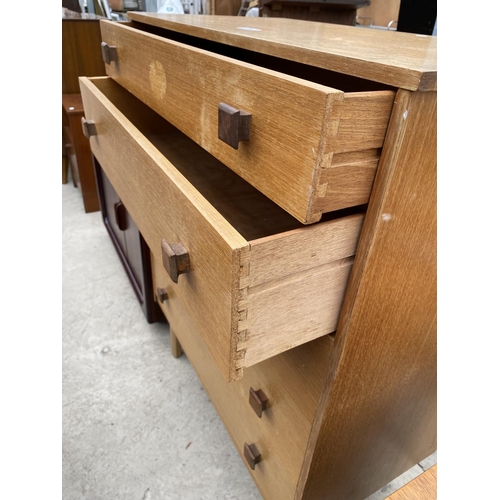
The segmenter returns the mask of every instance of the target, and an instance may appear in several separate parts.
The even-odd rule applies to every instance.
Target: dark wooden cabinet
[[[62,101],[63,150],[63,156],[66,156],[67,165],[70,165],[74,186],[81,189],[85,213],[99,211],[99,201],[98,197],[91,152],[88,139],[83,134],[81,121],[84,116],[82,100],[80,94],[62,94]]]
[[[82,76],[101,76],[106,74],[101,52],[101,38],[99,21],[101,17],[91,14],[81,14],[67,11],[62,20],[62,94],[73,94],[80,93],[78,77]]]
[[[154,298],[151,265],[151,258],[149,249],[132,218],[96,159],[93,157],[94,166],[103,221],[143,311],[148,323],[154,323],[158,321],[166,321]]]

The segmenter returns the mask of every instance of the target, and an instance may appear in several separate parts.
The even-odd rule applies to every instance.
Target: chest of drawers
[[[138,227],[151,252],[154,286],[159,304],[170,324],[172,338],[177,340],[192,363],[265,499],[363,499],[436,450],[436,38],[284,19],[222,18],[215,16],[177,16],[131,13],[129,23],[100,22],[107,77],[79,79],[85,110],[85,125],[92,151]]]

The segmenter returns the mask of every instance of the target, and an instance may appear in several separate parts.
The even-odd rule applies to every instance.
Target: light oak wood
[[[162,241],[172,241],[183,245],[189,254],[190,272],[180,276],[175,288],[226,379],[233,380],[241,377],[243,369],[296,346],[335,331],[344,294],[363,219],[362,213],[332,219],[318,224],[291,229],[289,216],[180,133],[169,134],[174,129],[112,80],[101,79],[80,79],[87,119],[93,119],[98,134],[90,139],[93,152],[134,220],[156,259],[162,260]],[[218,198],[217,187],[227,185],[226,172],[230,176],[231,198],[226,199],[224,210],[232,214],[232,224],[200,193],[215,189],[211,196]],[[247,239],[239,230],[239,219],[245,231],[254,218],[253,207],[267,222],[247,231],[258,239]],[[247,211],[237,214],[242,200]],[[315,317],[313,321],[302,311],[310,311]],[[147,137],[152,129],[154,145]],[[182,148],[182,157],[176,155],[176,148]],[[241,200],[236,204],[231,203],[232,198]],[[270,210],[262,212],[262,206]]]
[[[111,79],[81,79],[86,113],[96,122],[97,136],[91,138],[92,148],[151,246],[155,287],[160,290],[161,306],[242,456],[245,443],[263,458],[250,472],[265,500],[363,500],[436,450],[436,38],[281,19],[223,18],[212,16],[160,16],[136,13],[127,25],[137,38],[118,28],[117,61],[109,66],[118,76],[132,68],[133,90],[145,105]],[[233,74],[253,85],[255,107],[241,109],[252,112],[252,124],[267,100],[259,100],[264,90],[282,89],[273,93],[274,109],[286,117],[279,120],[277,130],[289,119],[308,118],[299,125],[310,130],[290,132],[296,139],[308,134],[318,138],[314,171],[310,170],[307,221],[343,206],[368,203],[368,211],[351,210],[323,215],[321,222],[304,227],[200,146],[216,128],[207,107],[211,101],[197,96],[223,87],[215,79],[226,82],[236,97],[253,102]],[[170,101],[170,93],[187,75],[197,83],[188,85],[171,112],[187,115],[195,143],[147,107],[155,105],[141,85]],[[190,271],[174,284],[161,265],[161,239],[183,244],[190,255]],[[300,144],[281,133],[275,141],[279,165],[287,167]],[[265,393],[270,401],[259,419],[260,407],[250,404],[250,388]],[[394,101],[391,89],[340,74],[345,73],[399,87]],[[290,96],[299,96],[300,105],[296,116],[286,116]],[[299,200],[296,188],[280,180],[286,199]],[[321,119],[301,109],[320,101]],[[140,57],[153,64],[152,70],[139,77]],[[280,184],[267,169],[255,176]],[[201,103],[197,114],[188,110],[192,102]],[[320,332],[337,327],[335,337]],[[363,122],[370,132],[365,134],[356,124]],[[108,22],[102,22],[104,30],[116,29]],[[390,116],[388,128],[380,124]]]
[[[226,383],[203,340],[201,331],[196,329],[177,292],[176,287],[171,284],[159,262],[153,262],[153,278],[155,287],[167,287],[169,299],[159,304],[183,346],[185,352],[225,425],[251,475],[264,498],[276,500],[289,500],[293,496],[326,369],[332,341],[331,336],[326,336],[277,356],[247,369],[241,379],[231,384]],[[263,390],[269,400],[267,408],[259,419],[249,402],[250,388]],[[256,444],[262,455],[262,460],[252,472],[243,456],[244,442]]]
[[[375,149],[357,152],[332,155],[331,162],[327,163],[320,171],[317,190],[318,194],[313,203],[311,211],[322,213],[342,209],[337,202],[338,198],[352,205],[361,205],[369,198],[379,162],[380,150]]]
[[[437,465],[434,465],[400,489],[388,497],[388,500],[437,500]]]
[[[386,141],[353,268],[333,348],[331,361],[312,431],[296,495],[296,499],[362,500],[388,483],[436,450],[436,125],[436,92],[416,93],[400,90],[397,95]]]
[[[197,16],[191,15],[179,16],[136,12],[128,14],[132,20],[165,28],[201,38],[319,67],[410,90],[432,91],[437,89],[437,38],[400,32],[392,32],[333,24],[287,19],[226,17],[220,16]]]
[[[361,193],[365,193],[364,204],[368,201],[372,178],[353,176],[355,184],[346,186],[345,192],[326,188],[333,180],[319,185],[320,170],[329,167],[335,154],[382,147],[395,93],[389,90],[347,93],[337,89],[243,62],[141,31],[137,28],[111,22],[102,22],[102,37],[107,43],[117,47],[118,62],[106,66],[107,74],[268,197],[304,224],[320,221],[322,210],[329,210],[331,202],[335,208],[346,208],[358,202]],[[249,139],[239,142],[238,149],[219,139],[219,108],[221,102],[252,115]],[[358,166],[348,162],[343,169],[356,170]],[[350,184],[348,174],[343,181]],[[319,196],[323,203],[314,203]],[[358,194],[353,200],[352,190]]]
[[[182,354],[183,352],[182,347],[172,327],[170,327],[170,342],[171,352],[174,358],[179,358]]]

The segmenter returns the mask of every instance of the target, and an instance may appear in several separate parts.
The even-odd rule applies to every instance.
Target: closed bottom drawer
[[[289,500],[293,499],[322,385],[327,367],[329,355],[333,340],[332,335],[325,336],[246,369],[242,378],[230,384],[226,382],[208,350],[201,336],[183,305],[174,287],[170,285],[161,262],[153,260],[153,280],[155,288],[165,288],[168,296],[160,305],[170,324],[171,331],[176,335],[225,425],[251,475],[264,498],[272,500]],[[254,446],[261,455],[261,460],[252,469],[244,453],[245,444]],[[267,408],[263,410],[259,419],[255,409],[255,397],[253,407],[250,402],[250,389],[258,393],[262,401],[267,396]]]
[[[169,286],[175,290],[226,380],[236,380],[243,375],[243,369],[290,349],[335,331],[362,225],[364,214],[355,209],[328,214],[320,223],[304,226],[112,80],[108,78],[80,79],[86,118],[95,122],[96,135],[90,138],[92,150],[139,229],[157,262],[161,262],[168,271]]]

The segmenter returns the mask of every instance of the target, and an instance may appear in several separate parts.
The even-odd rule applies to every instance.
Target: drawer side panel
[[[248,243],[227,224],[207,202],[194,190],[190,191],[190,185],[174,168],[88,79],[80,79],[86,118],[95,121],[98,135],[91,137],[91,149],[135,222],[156,260],[162,262],[162,239],[172,244],[181,243],[188,250],[190,259],[190,272],[179,277],[178,283],[174,285],[182,298],[185,308],[198,324],[203,324],[204,340],[225,377],[229,379],[233,361],[231,357],[231,313],[235,296],[234,283],[234,254]]]

